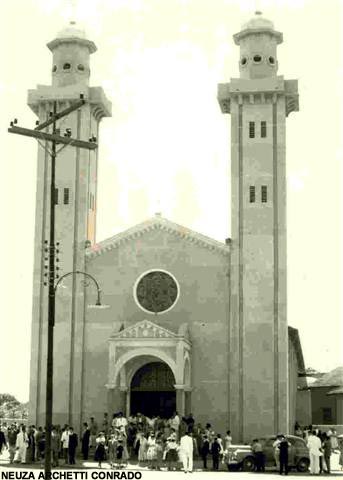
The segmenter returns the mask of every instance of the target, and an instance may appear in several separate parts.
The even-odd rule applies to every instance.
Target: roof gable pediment
[[[179,336],[177,334],[152,322],[148,320],[144,320],[131,326],[127,327],[112,335],[111,339],[116,338],[116,339],[120,338],[151,338],[176,338]]]
[[[135,226],[108,239],[98,243],[90,247],[86,250],[86,256],[90,258],[97,256],[114,249],[126,243],[142,237],[150,232],[158,230],[163,231],[189,242],[219,253],[225,256],[230,254],[230,245],[225,244],[187,228],[170,221],[158,215],[148,220]]]

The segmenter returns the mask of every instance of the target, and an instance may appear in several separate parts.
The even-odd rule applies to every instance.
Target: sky
[[[99,49],[91,58],[91,85],[103,87],[112,103],[113,115],[101,123],[99,156],[97,242],[161,212],[166,218],[221,241],[230,236],[230,117],[221,113],[216,99],[217,85],[238,76],[239,49],[231,38],[257,9],[274,22],[276,30],[284,33],[284,43],[278,47],[279,74],[299,81],[300,111],[287,117],[288,323],[299,330],[306,365],[324,372],[343,364],[342,285],[342,224],[343,100],[342,96],[343,70],[343,2],[339,0],[256,1],[214,0],[78,0],[35,0],[15,1],[1,0],[0,34],[2,49],[2,63],[0,77],[0,117],[2,230],[0,248],[1,355],[0,392],[12,393],[21,401],[28,401],[37,144],[33,139],[11,135],[6,131],[10,121],[16,116],[21,126],[33,127],[36,119],[26,104],[27,90],[51,82],[51,53],[46,46],[73,16],[82,25]]]

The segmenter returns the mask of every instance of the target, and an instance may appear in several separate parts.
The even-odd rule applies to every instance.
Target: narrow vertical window
[[[262,138],[266,138],[267,136],[267,126],[266,121],[261,121],[261,136]]]
[[[64,203],[65,205],[69,204],[69,188],[64,188]]]
[[[267,186],[263,185],[262,187],[261,185],[261,201],[264,203],[268,202],[267,201]]]
[[[55,205],[58,205],[58,188],[55,188],[54,199]]]
[[[249,122],[249,138],[255,138],[255,122]]]
[[[249,189],[249,199],[250,203],[254,203],[255,201],[255,186],[250,186]]]

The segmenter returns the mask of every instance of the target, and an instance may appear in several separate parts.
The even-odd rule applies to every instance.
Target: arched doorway
[[[157,414],[163,418],[169,418],[176,409],[176,394],[174,386],[175,382],[173,373],[168,365],[163,362],[152,362],[146,364],[137,370],[133,377],[131,382],[130,393],[131,414],[135,414],[139,412],[149,417]]]

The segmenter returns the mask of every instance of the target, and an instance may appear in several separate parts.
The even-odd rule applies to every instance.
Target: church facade
[[[102,290],[102,301],[108,308],[90,308],[97,298],[93,283],[76,273],[65,278],[56,291],[56,320],[54,330],[54,423],[68,423],[77,429],[93,415],[100,423],[104,412],[169,416],[176,410],[182,415],[192,412],[199,423],[210,422],[221,433],[230,427],[235,441],[250,441],[253,436],[292,431],[300,403],[298,372],[305,370],[298,333],[287,322],[286,181],[285,137],[286,117],[298,108],[297,81],[278,76],[277,45],[282,42],[282,34],[276,31],[272,23],[257,13],[233,39],[240,48],[239,77],[218,86],[218,100],[222,113],[231,115],[231,238],[222,243],[163,218],[160,214],[109,239],[95,243],[97,175],[97,154],[67,147],[59,154],[56,167],[56,231],[59,277],[70,272],[85,272],[95,278]],[[84,94],[86,106],[68,116],[63,125],[85,140],[98,132],[101,118],[111,115],[111,106],[101,87],[89,87],[89,57],[97,48],[75,25],[69,25],[48,46],[53,53],[52,84],[29,91],[29,104],[41,121],[48,117],[52,102],[57,100],[60,110]],[[49,155],[40,147],[38,159],[30,396],[30,421],[44,425],[45,403],[47,305],[45,241],[49,233]]]

